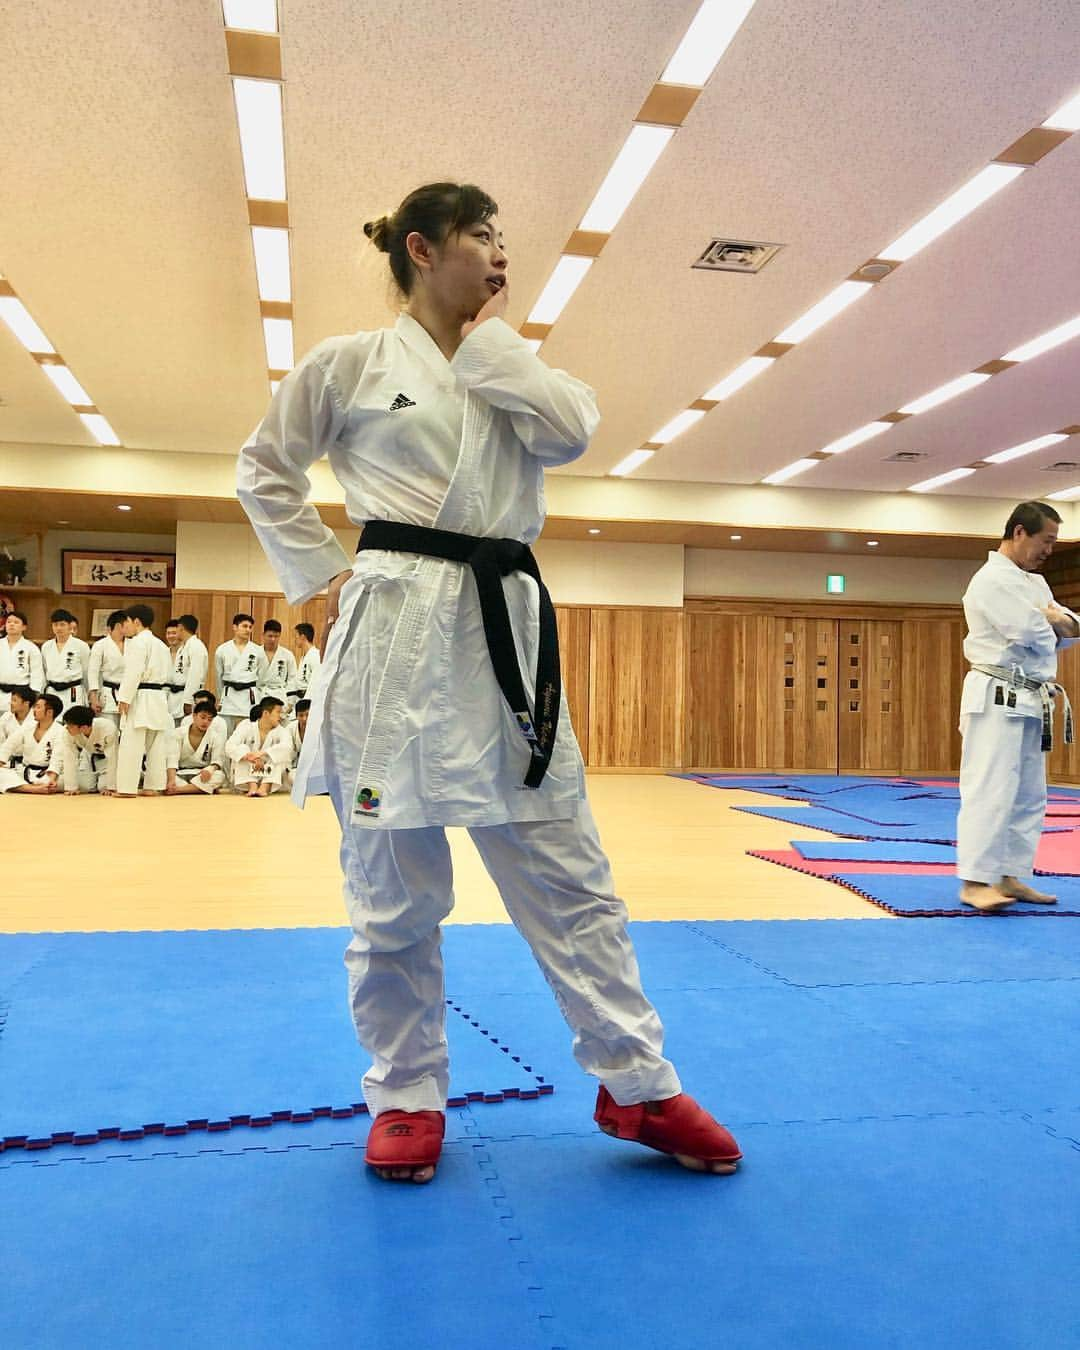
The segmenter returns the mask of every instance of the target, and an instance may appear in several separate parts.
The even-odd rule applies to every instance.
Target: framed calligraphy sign
[[[74,594],[96,594],[170,596],[174,587],[175,569],[175,554],[149,554],[81,549],[63,549],[62,554],[63,592]]]

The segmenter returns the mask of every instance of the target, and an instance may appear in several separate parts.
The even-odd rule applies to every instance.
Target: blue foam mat
[[[934,919],[913,918],[900,923],[854,919],[806,920],[782,922],[740,921],[696,921],[691,927],[782,979],[801,986],[835,986],[873,984],[918,984],[929,982],[1010,981],[1061,979],[1080,979],[1080,924],[1006,923],[972,923],[944,924]]]
[[[8,1169],[2,1174],[5,1244],[0,1343],[14,1350],[32,1347],[95,1350],[112,1345],[144,1350],[233,1345],[253,1350],[291,1345],[439,1347],[464,1344],[550,1350],[555,1343],[544,1303],[521,1249],[520,1232],[479,1146],[453,1143],[443,1153],[438,1187],[395,1187],[366,1174],[356,1143],[271,1150],[264,1147],[237,1154],[159,1157],[144,1162],[90,1159]]]
[[[918,824],[882,824],[861,819],[822,807],[793,808],[789,807],[760,807],[738,806],[734,810],[785,822],[798,827],[824,830],[847,838],[860,839],[907,840],[955,845],[955,811],[949,821],[943,817],[932,823],[924,820]]]
[[[1080,1197],[1080,1154],[1025,1122],[990,1118],[749,1128],[740,1139],[748,1159],[736,1177],[712,1178],[680,1174],[671,1162],[625,1146],[621,1165],[611,1160],[607,1141],[569,1139],[491,1144],[490,1157],[531,1252],[538,1249],[535,1272],[565,1343],[595,1350],[625,1350],[629,1346],[732,1346],[744,1350],[775,1350],[779,1346],[835,1350],[917,1346],[934,1350],[976,1345],[988,1350],[1074,1345],[1080,1317],[1080,1291],[1074,1277],[1075,1215],[1062,1197]]]
[[[808,860],[866,861],[906,863],[956,863],[956,850],[954,846],[906,840],[884,840],[849,842],[805,841],[792,840],[791,847]]]
[[[845,873],[839,867],[832,875],[835,880],[897,914],[960,914],[978,919],[1006,921],[1010,915],[1054,917],[1071,919],[1080,915],[1080,877],[1055,876],[1042,882],[1047,890],[1058,895],[1058,903],[1053,906],[1015,902],[1008,910],[995,913],[980,913],[962,905],[958,895],[960,881],[949,873],[936,875],[891,873]]]

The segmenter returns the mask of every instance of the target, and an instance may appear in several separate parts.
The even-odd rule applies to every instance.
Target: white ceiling
[[[605,419],[588,455],[564,472],[601,475],[1080,88],[1080,24],[1073,0],[760,0],[545,345],[543,355],[596,387]],[[265,358],[220,8],[215,0],[108,0],[76,7],[3,0],[1,269],[128,447],[228,453],[247,435],[266,404]],[[359,227],[422,181],[452,176],[479,182],[498,199],[511,258],[512,320],[523,321],[694,12],[699,0],[508,0],[496,7],[408,0],[280,0],[297,352],[329,334],[391,322],[387,282]],[[1080,313],[1080,135],[1074,137],[654,458],[636,477],[712,483],[748,483]],[[1080,338],[815,469],[797,482],[810,488],[892,490],[1080,419]],[[0,324],[0,441],[83,446],[94,443],[36,366]],[[1039,464],[1080,457],[1078,437],[1023,461],[976,474],[947,493],[1018,498],[1080,483],[1080,474],[1044,475]],[[786,245],[758,276],[701,272],[689,266],[714,233]],[[903,448],[931,455],[916,467],[881,463]]]

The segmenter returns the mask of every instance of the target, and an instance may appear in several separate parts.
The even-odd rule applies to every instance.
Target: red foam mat
[[[1041,837],[1036,855],[1036,872],[1040,874],[1080,876],[1080,832],[1071,831],[1061,833],[1045,834]]]
[[[813,876],[831,879],[835,873],[856,874],[955,875],[955,865],[939,863],[917,864],[906,862],[877,862],[840,860],[812,860],[804,858],[795,850],[749,850],[748,855]]]

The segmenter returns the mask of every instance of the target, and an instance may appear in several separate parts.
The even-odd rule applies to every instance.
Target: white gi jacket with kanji
[[[459,533],[534,542],[545,517],[543,470],[581,456],[599,420],[592,390],[568,374],[550,369],[509,325],[495,318],[478,325],[448,362],[423,326],[402,314],[393,328],[329,339],[313,349],[283,381],[263,421],[239,454],[238,495],[292,605],[311,598],[351,562],[309,501],[308,467],[325,454],[345,493],[347,515],[357,526],[374,519],[411,523]],[[471,826],[575,817],[584,794],[583,765],[564,700],[551,765],[539,789],[522,786],[530,751],[499,690],[487,651],[474,578],[462,565],[396,552],[364,551],[353,561],[314,696],[293,794],[299,804],[323,772],[334,773],[334,743],[342,737],[360,750],[360,770],[352,785],[354,823],[378,827]],[[502,579],[526,691],[533,698],[538,631],[537,588],[526,575],[514,573]]]

